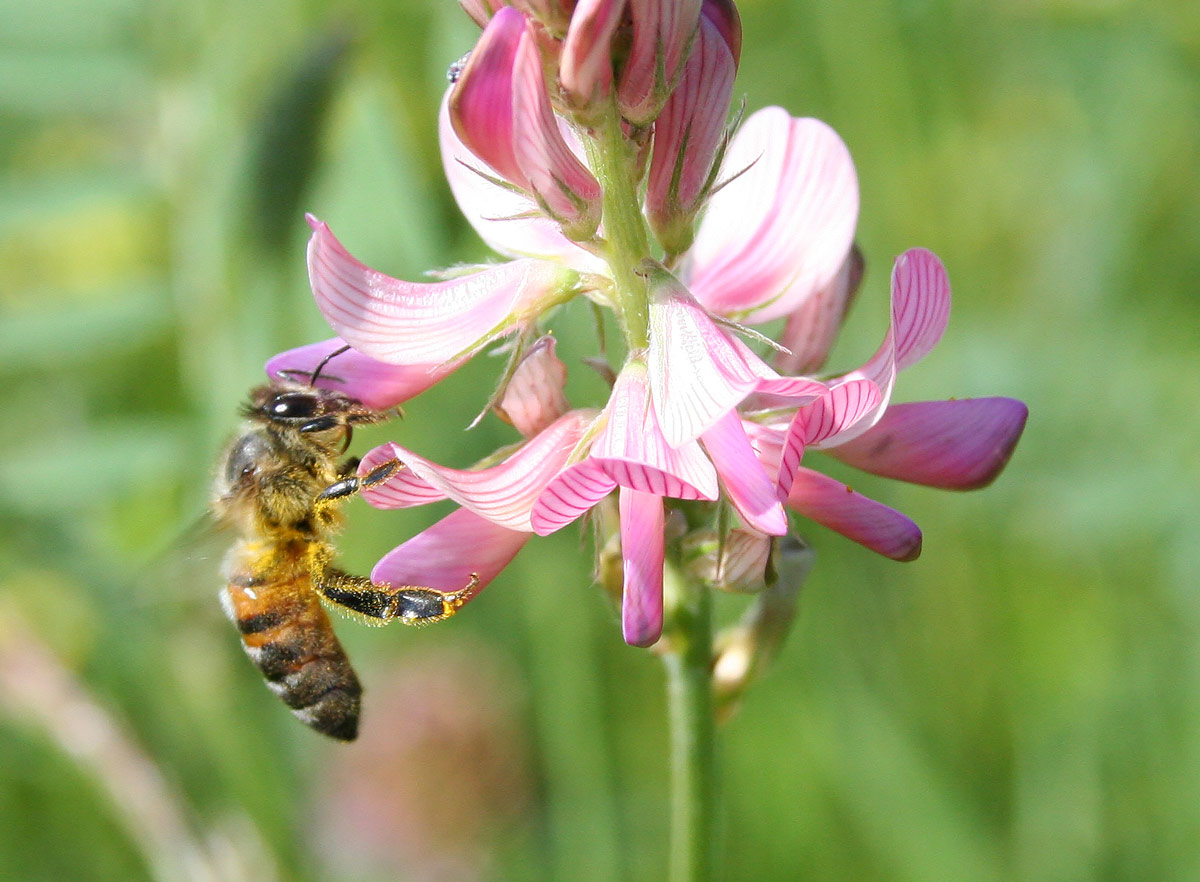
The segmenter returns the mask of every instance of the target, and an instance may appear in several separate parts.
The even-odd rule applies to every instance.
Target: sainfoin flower
[[[749,560],[766,579],[771,550],[789,530],[788,508],[893,559],[910,561],[921,552],[921,530],[907,517],[802,464],[805,452],[815,449],[874,474],[953,490],[984,486],[1004,467],[1024,427],[1026,406],[1007,397],[892,404],[896,374],[928,354],[946,330],[951,296],[946,271],[933,253],[915,248],[896,258],[891,277],[891,326],[876,354],[857,371],[817,378],[863,272],[854,240],[858,209],[857,179],[846,145],[826,124],[772,107],[750,114],[732,134],[726,124],[742,36],[731,0],[675,3],[603,0],[492,3],[463,3],[484,31],[441,104],[440,141],[447,181],[468,221],[506,262],[462,269],[433,282],[408,282],[374,271],[352,257],[325,223],[310,217],[309,271],[314,297],[338,338],[275,356],[267,371],[306,371],[344,342],[352,347],[323,378],[375,407],[389,407],[421,392],[496,340],[508,339],[511,359],[491,406],[523,439],[483,467],[450,468],[398,444],[385,444],[363,457],[362,473],[393,457],[406,467],[364,495],[376,507],[407,507],[450,498],[459,509],[383,557],[371,575],[378,581],[456,588],[473,572],[490,582],[533,534],[546,535],[615,500],[622,557],[622,624],[627,642],[651,646],[663,628],[663,567],[679,540],[665,526],[682,502],[694,521],[697,504],[736,541],[742,581]],[[625,340],[621,359],[604,367],[613,385],[607,402],[569,403],[562,390],[566,371],[545,331],[552,309],[581,296],[614,311]],[[752,329],[778,319],[784,323],[777,342]]]

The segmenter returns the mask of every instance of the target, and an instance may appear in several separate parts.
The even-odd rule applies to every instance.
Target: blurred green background
[[[612,610],[589,582],[589,556],[573,530],[532,544],[464,616],[426,631],[338,626],[368,689],[363,738],[347,748],[301,728],[265,690],[215,603],[219,549],[202,523],[212,460],[235,425],[235,407],[274,351],[329,336],[306,291],[303,210],[319,213],[362,260],[400,277],[487,255],[448,199],[436,151],[435,116],[447,65],[470,47],[475,31],[454,2],[139,2],[133,0],[0,1],[0,395],[7,426],[0,472],[0,878],[15,880],[656,880],[664,877],[666,766],[662,673],[654,656],[623,646]],[[947,338],[899,383],[898,400],[1008,394],[1030,403],[1030,426],[1006,474],[987,491],[957,495],[856,476],[855,486],[908,513],[925,528],[925,556],[910,565],[885,561],[814,525],[806,532],[819,553],[793,634],[776,665],[721,731],[723,860],[729,880],[1048,881],[1200,879],[1200,259],[1200,8],[1191,0],[866,0],[856,4],[746,0],[740,91],[751,110],[773,103],[829,121],[849,143],[860,173],[867,280],[831,367],[853,368],[876,346],[885,326],[890,259],[910,245],[933,247],[948,264],[956,300]],[[468,434],[460,426],[486,399],[498,362],[462,371],[388,430],[444,462],[464,464],[508,435],[494,419]],[[376,513],[354,502],[345,557],[357,570],[443,512]],[[587,324],[584,313],[566,315],[564,337]]]

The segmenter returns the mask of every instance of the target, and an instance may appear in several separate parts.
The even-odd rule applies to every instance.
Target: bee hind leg
[[[364,577],[351,575],[335,568],[330,567],[313,576],[313,588],[330,604],[379,624],[397,620],[410,625],[422,625],[434,623],[449,618],[478,593],[480,581],[478,574],[471,574],[467,585],[457,591],[447,592],[423,586],[411,585],[393,586],[374,582]]]

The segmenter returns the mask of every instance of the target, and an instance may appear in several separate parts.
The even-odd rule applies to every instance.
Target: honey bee
[[[308,385],[282,380],[253,389],[243,411],[246,421],[241,433],[223,453],[211,503],[217,520],[237,530],[239,537],[224,561],[225,590],[221,594],[222,608],[239,629],[246,653],[260,669],[268,685],[303,723],[328,736],[349,742],[357,736],[362,688],[322,606],[329,605],[378,625],[394,620],[416,625],[437,622],[452,615],[477,592],[479,579],[474,573],[464,588],[450,592],[414,585],[391,586],[347,573],[332,565],[336,554],[330,539],[343,522],[339,504],[362,489],[381,483],[403,467],[397,460],[388,461],[360,478],[355,475],[358,459],[342,459],[356,425],[384,422],[390,415],[369,408],[344,393],[314,386],[322,361]]]

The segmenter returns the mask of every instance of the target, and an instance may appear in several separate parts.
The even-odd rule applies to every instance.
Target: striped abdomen
[[[360,706],[361,686],[316,595],[307,584],[307,576],[301,575],[293,580],[264,583],[233,577],[222,596],[223,606],[240,631],[246,653],[262,672],[270,688],[291,708],[294,715],[307,725],[328,736],[348,741],[356,737]]]

